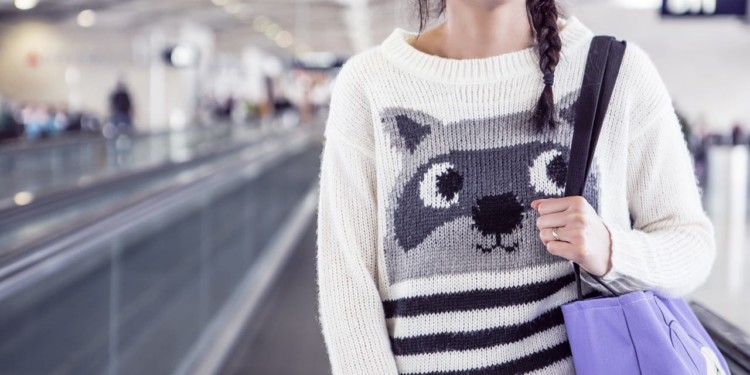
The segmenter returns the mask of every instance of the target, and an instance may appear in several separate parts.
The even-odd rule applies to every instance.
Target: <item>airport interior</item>
[[[316,218],[321,157],[330,100],[339,70],[351,56],[378,45],[395,27],[418,30],[413,0],[0,0],[0,375],[71,374],[331,374],[331,367],[319,321],[316,276]],[[750,3],[746,0],[567,0],[558,2],[595,32],[637,43],[651,57],[672,97],[692,159],[704,207],[715,227],[716,259],[707,282],[684,297],[721,352],[733,374],[750,374],[750,45]]]

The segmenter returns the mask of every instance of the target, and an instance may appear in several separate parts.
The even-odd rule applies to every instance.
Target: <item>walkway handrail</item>
[[[692,300],[689,304],[726,359],[740,371],[744,371],[744,373],[735,371],[732,373],[737,375],[750,374],[750,335],[731,323],[717,315],[703,305]]]
[[[216,146],[206,151],[197,153],[195,157],[184,161],[176,161],[170,160],[154,166],[146,166],[126,171],[113,176],[101,178],[91,183],[80,186],[66,187],[48,192],[35,197],[33,202],[29,205],[19,206],[14,203],[12,198],[0,199],[0,230],[4,230],[9,227],[18,225],[22,222],[32,220],[41,213],[45,213],[59,209],[62,205],[67,206],[90,199],[110,191],[126,182],[130,182],[136,180],[140,181],[179,169],[191,167],[232,153],[252,145],[262,140],[263,135],[247,141],[224,145]]]
[[[178,179],[157,193],[138,197],[117,207],[109,209],[96,217],[79,223],[72,223],[59,231],[14,249],[13,254],[0,260],[0,300],[57,271],[84,257],[91,257],[98,245],[139,226],[145,218],[166,215],[171,209],[188,207],[195,197],[218,188],[234,180],[252,179],[288,155],[305,150],[314,138],[312,131],[297,129],[288,136],[266,142],[243,152],[236,159],[226,162],[215,171],[207,175],[197,176],[183,180]]]

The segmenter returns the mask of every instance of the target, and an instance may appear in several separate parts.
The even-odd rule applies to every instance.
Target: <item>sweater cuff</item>
[[[614,281],[632,274],[636,270],[641,270],[646,269],[641,263],[645,260],[640,255],[638,250],[643,248],[644,244],[641,243],[638,235],[630,228],[625,228],[621,226],[603,219],[602,221],[609,231],[611,240],[611,268],[606,274],[600,277],[602,281]]]

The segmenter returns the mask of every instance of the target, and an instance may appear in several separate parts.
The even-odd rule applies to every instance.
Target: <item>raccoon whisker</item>
[[[516,249],[517,251],[518,243],[519,242],[514,242],[513,245],[509,246],[506,246],[500,245],[501,249],[502,248],[507,252],[514,252]]]
[[[495,246],[485,247],[479,244],[476,244],[476,249],[478,249],[482,251],[484,253],[491,253],[494,247]]]

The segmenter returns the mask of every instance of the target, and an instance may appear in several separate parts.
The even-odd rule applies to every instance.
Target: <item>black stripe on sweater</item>
[[[571,356],[571,350],[568,340],[552,347],[512,361],[496,365],[476,369],[426,373],[419,373],[419,375],[489,375],[526,373],[543,368]]]
[[[384,301],[383,305],[386,318],[415,316],[425,314],[455,311],[466,311],[522,304],[541,300],[552,295],[574,281],[574,276],[572,273],[550,281],[506,288],[483,290],[477,290],[455,293],[415,297]]]
[[[560,308],[556,307],[549,311],[528,322],[510,326],[504,326],[469,332],[451,332],[395,339],[391,338],[391,345],[394,355],[406,355],[461,350],[467,350],[483,348],[519,341],[536,333],[541,332],[564,323],[563,315]]]

